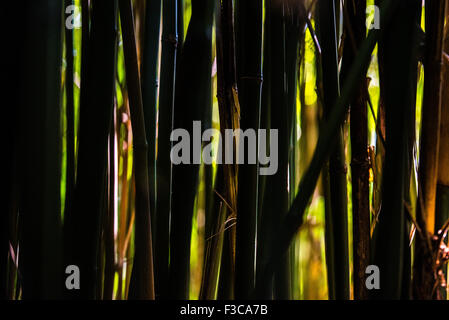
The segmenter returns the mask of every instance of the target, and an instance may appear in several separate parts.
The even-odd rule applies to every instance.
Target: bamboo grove
[[[3,109],[3,182],[6,186],[0,214],[0,294],[3,299],[201,299],[293,299],[447,299],[447,233],[449,229],[449,3],[445,0],[35,0],[6,2],[2,13],[21,12],[20,28],[13,28],[2,18],[6,58],[2,59],[3,97],[13,97]],[[212,162],[172,163],[173,130],[181,128],[193,137],[197,121],[203,130],[214,129],[223,137],[229,129],[277,131],[277,141],[258,139],[257,148],[269,149],[276,141],[277,171],[271,175],[260,175],[261,164],[217,161],[221,141],[216,133],[192,148],[190,155],[207,151],[214,157]],[[67,288],[68,266],[79,268],[80,288]],[[223,149],[221,157],[234,159],[242,141],[234,137],[231,148]],[[373,266],[380,272],[379,288],[369,288],[366,281]]]

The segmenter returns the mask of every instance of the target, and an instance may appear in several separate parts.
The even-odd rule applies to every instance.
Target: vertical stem
[[[174,120],[174,129],[182,128],[188,131],[194,146],[200,142],[194,132],[193,121],[199,121],[203,130],[207,128],[207,123],[211,120],[204,121],[210,113],[211,103],[211,96],[207,93],[211,92],[212,48],[212,29],[214,9],[214,2],[203,3],[199,0],[192,0],[192,15],[186,37],[180,57],[176,85]],[[199,163],[194,161],[198,155],[193,148],[193,163],[173,165],[173,181],[178,181],[173,187],[172,201],[170,243],[170,284],[169,293],[171,298],[180,299],[185,299],[189,298],[190,260],[190,249],[193,213],[198,184]]]
[[[236,55],[238,92],[240,108],[240,126],[243,131],[249,129],[257,131],[259,127],[259,120],[261,96],[262,70],[262,36],[263,0],[238,0],[236,4]],[[237,200],[236,256],[235,287],[235,298],[240,299],[248,299],[254,288],[255,282],[255,262],[256,236],[258,193],[258,164],[239,164],[239,171],[238,180],[240,185]],[[248,142],[248,151],[251,147]],[[248,163],[248,157],[244,160]],[[244,144],[243,139],[239,142]]]
[[[159,97],[158,138],[158,146],[156,166],[157,197],[156,204],[155,266],[155,281],[156,297],[166,298],[168,287],[169,265],[169,228],[172,185],[170,153],[171,149],[170,135],[173,127],[173,116],[176,69],[176,56],[178,41],[177,8],[177,0],[164,0],[162,11],[162,38],[161,67],[160,71],[161,79]]]
[[[425,224],[419,227],[426,227],[428,232],[434,233],[435,217],[435,199],[438,168],[439,136],[441,119],[442,79],[442,60],[444,31],[445,9],[445,1],[428,1],[426,4],[426,48],[424,66],[425,70],[424,81],[424,94],[422,112],[422,121],[420,151],[419,186],[421,189],[418,202],[422,199],[423,205],[422,212],[420,204],[416,207]]]
[[[381,273],[380,282],[380,290],[371,291],[373,298],[388,299],[398,299],[402,298],[404,280],[403,275],[407,264],[406,260],[405,227],[404,202],[409,191],[410,167],[410,135],[414,122],[417,60],[417,29],[416,25],[419,21],[421,1],[402,1],[395,2],[401,14],[389,24],[381,20],[382,37],[379,43],[379,52],[383,65],[381,80],[384,91],[385,117],[386,123],[386,153],[383,174],[382,207],[374,234],[375,248],[373,263],[378,266]],[[399,51],[403,50],[409,52],[406,58]]]
[[[272,186],[269,182],[269,176],[259,176],[259,192],[257,226],[257,237],[256,282],[265,281],[261,279],[262,275],[261,271],[264,263],[266,261],[272,235],[273,218],[270,212],[272,205],[272,199],[269,195],[272,190]],[[271,0],[265,0],[264,3],[265,16],[263,30],[264,30],[263,39],[263,75],[261,105],[260,120],[260,128],[269,131],[271,114]],[[257,290],[255,293],[256,298],[262,298],[271,299],[273,290],[272,285],[273,281],[269,281],[269,285],[267,285],[264,291]],[[260,140],[259,145],[265,143],[266,150],[269,150],[269,140],[265,142]]]
[[[77,166],[77,177],[71,214],[65,218],[65,223],[68,241],[66,251],[69,256],[67,263],[77,265],[84,280],[80,290],[73,290],[66,293],[70,296],[84,298],[95,298],[98,288],[96,288],[97,279],[97,265],[99,250],[103,204],[104,195],[106,190],[104,177],[107,169],[107,153],[108,137],[111,125],[115,91],[115,77],[117,32],[116,28],[117,10],[115,1],[94,1],[92,5],[92,20],[87,55],[83,57],[87,64],[83,70],[81,92],[79,143]]]
[[[63,273],[62,259],[61,230],[60,177],[61,171],[61,128],[60,124],[61,108],[60,100],[62,43],[61,29],[62,23],[62,1],[51,2],[45,1],[32,1],[25,6],[24,19],[26,33],[23,52],[24,73],[20,83],[22,91],[20,95],[21,107],[20,131],[21,137],[19,148],[21,163],[21,181],[20,212],[22,219],[22,236],[20,244],[20,267],[22,278],[23,299],[60,299],[63,285],[62,277]]]
[[[135,176],[135,215],[136,219],[135,228],[135,250],[133,268],[129,296],[132,299],[154,299],[153,257],[152,248],[151,222],[150,211],[150,199],[148,177],[148,145],[146,139],[144,115],[138,65],[131,0],[119,0],[120,15],[123,35],[124,51],[126,74],[126,78],[130,102],[130,112],[133,137],[133,141]]]
[[[337,134],[335,151],[331,155],[329,161],[329,192],[327,200],[329,204],[326,209],[328,211],[326,225],[326,230],[332,246],[334,273],[335,296],[330,297],[334,299],[349,299],[349,257],[348,234],[347,195],[346,166],[345,159],[343,131],[342,126]],[[340,87],[338,75],[338,52],[336,16],[338,1],[331,1],[327,2],[320,2],[318,12],[319,16],[320,40],[322,51],[323,92],[324,114],[325,118],[329,117],[330,111],[333,107],[340,93]]]
[[[150,208],[152,222],[152,234],[155,235],[156,199],[156,131],[157,103],[157,97],[159,82],[158,70],[159,66],[160,32],[161,14],[161,0],[154,0],[146,2],[145,26],[144,39],[143,58],[141,74],[142,78],[142,98],[144,113],[146,138],[148,145],[148,168],[149,176]]]
[[[239,127],[238,108],[238,103],[236,95],[236,71],[234,45],[234,33],[233,4],[233,0],[217,0],[218,4],[218,17],[216,26],[217,78],[217,97],[219,106],[220,130],[223,138],[226,129],[234,129]],[[219,285],[217,298],[229,300],[233,298],[234,294],[234,245],[234,239],[235,229],[232,225],[235,220],[237,189],[237,166],[233,164],[226,164],[224,163],[218,166],[218,170],[222,170],[224,182],[217,191],[226,201],[228,215],[226,217],[226,225],[228,229],[224,231],[224,236],[223,251],[220,269]],[[222,158],[226,159],[226,148],[222,154]]]
[[[435,230],[439,230],[449,218],[449,166],[447,165],[449,162],[449,90],[446,89],[449,87],[449,61],[446,57],[443,64],[442,95],[441,115],[439,155],[438,178],[437,195]],[[445,53],[449,53],[449,24],[446,24],[445,29],[443,49]],[[449,16],[449,5],[447,2],[446,7],[446,20]]]
[[[433,252],[429,246],[430,238],[435,232],[435,215],[438,169],[441,114],[442,96],[442,59],[444,35],[445,11],[446,1],[428,1],[425,9],[426,35],[426,48],[424,66],[425,70],[424,81],[424,94],[422,112],[422,120],[418,185],[419,191],[416,218],[419,227],[424,234],[418,234],[415,255],[416,262],[414,270],[413,293],[415,298],[422,299],[432,299],[435,287]]]
[[[368,130],[367,107],[366,100],[368,92],[366,82],[362,82],[356,96],[351,103],[350,110],[351,154],[352,197],[353,217],[353,261],[354,269],[353,273],[354,293],[354,300],[361,300],[367,299],[367,291],[365,283],[365,274],[366,268],[369,264],[370,253],[369,249],[370,235],[369,171],[368,142]],[[345,7],[344,16],[346,42],[343,54],[343,64],[341,77],[343,84],[345,79],[345,73],[352,63],[358,49],[365,38],[366,30],[365,24],[366,14],[366,1],[356,1],[358,2],[348,1]]]

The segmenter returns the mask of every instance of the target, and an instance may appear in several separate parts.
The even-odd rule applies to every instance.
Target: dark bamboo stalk
[[[368,293],[365,283],[366,273],[365,275],[366,268],[369,264],[370,254],[369,248],[370,238],[369,164],[368,145],[368,132],[367,103],[366,99],[368,92],[366,81],[362,81],[355,99],[351,102],[350,109],[351,155],[352,196],[353,216],[353,256],[354,270],[353,274],[354,292],[354,300],[363,300],[368,298]],[[344,83],[346,77],[345,73],[350,66],[356,54],[358,49],[366,36],[366,28],[365,24],[366,14],[366,0],[356,2],[350,1],[346,3],[344,14],[345,34],[346,40],[343,55],[343,64],[341,74],[342,83]]]
[[[60,184],[61,168],[61,128],[60,124],[61,110],[60,100],[62,43],[61,30],[63,12],[62,2],[32,1],[27,4],[22,11],[25,27],[23,55],[23,73],[20,82],[21,93],[19,97],[21,102],[20,139],[19,151],[21,160],[20,199],[20,208],[22,231],[20,246],[20,267],[22,279],[22,299],[60,299],[64,282],[62,279],[63,271],[62,261]]]
[[[135,236],[134,245],[135,249],[132,275],[129,292],[129,299],[154,299],[153,259],[150,208],[150,198],[148,178],[148,147],[145,130],[145,124],[137,56],[132,7],[132,0],[119,0],[119,5],[124,47],[127,88],[129,93],[131,122],[133,135],[133,148],[135,175],[135,220]]]
[[[381,28],[385,30],[379,44],[379,53],[382,57],[384,70],[381,81],[383,82],[384,94],[386,129],[386,155],[383,176],[382,207],[374,235],[375,249],[373,263],[378,266],[384,276],[380,278],[380,290],[371,293],[373,298],[398,299],[402,298],[406,261],[405,226],[404,201],[409,190],[410,168],[410,133],[413,127],[415,100],[417,60],[417,29],[416,25],[420,16],[420,1],[397,1],[402,14],[388,24],[381,21]],[[397,49],[409,51],[406,59]],[[412,79],[405,82],[404,79]]]
[[[241,0],[236,2],[235,12],[236,16],[236,52],[237,80],[240,109],[240,126],[243,131],[248,129],[259,130],[262,74],[262,22],[263,0]],[[239,171],[238,180],[240,185],[237,200],[236,256],[235,283],[235,298],[240,299],[248,299],[255,286],[255,267],[256,234],[258,182],[258,164],[239,164]]]
[[[172,185],[170,153],[172,144],[170,141],[170,136],[173,126],[173,116],[176,69],[176,55],[178,43],[177,4],[177,0],[165,0],[163,3],[162,14],[162,46],[160,75],[161,73],[159,100],[158,137],[158,146],[156,166],[156,178],[157,186],[155,251],[154,255],[155,259],[155,281],[156,297],[165,298],[168,292],[169,278],[169,226]]]
[[[143,58],[141,74],[142,78],[142,97],[145,120],[145,129],[148,146],[148,164],[149,180],[150,202],[150,209],[152,221],[152,235],[156,234],[155,228],[156,196],[156,128],[157,106],[157,97],[159,82],[158,72],[159,68],[160,29],[161,17],[161,0],[147,1],[146,5],[145,24],[144,39]]]
[[[274,129],[278,129],[278,170],[274,175],[267,177],[267,183],[271,184],[273,188],[271,193],[267,196],[272,197],[272,205],[270,211],[273,223],[270,227],[275,229],[279,226],[283,218],[289,207],[288,184],[288,162],[290,135],[290,126],[287,85],[285,80],[286,78],[286,45],[285,24],[287,17],[286,4],[271,1],[271,18],[270,31],[272,36],[271,41],[271,119],[270,130]],[[290,289],[290,268],[289,256],[285,255],[281,260],[275,274],[274,283],[274,299],[289,299],[291,294]],[[275,239],[263,239],[271,243]],[[278,237],[274,232],[273,237]]]
[[[118,158],[117,151],[117,137],[116,133],[117,123],[117,110],[114,104],[113,116],[113,120],[109,137],[109,144],[108,151],[109,155],[108,168],[108,190],[107,213],[105,216],[105,222],[103,228],[103,234],[105,245],[105,260],[104,275],[103,300],[112,300],[114,296],[115,257],[114,221],[117,203],[116,201],[118,186],[117,184],[118,180],[118,170],[116,160]]]
[[[332,254],[333,263],[334,295],[330,295],[331,299],[349,299],[349,261],[348,228],[346,175],[347,170],[345,160],[343,130],[342,126],[337,136],[335,150],[331,155],[329,161],[329,172],[324,174],[329,174],[329,193],[327,199],[329,203],[326,210],[331,212],[326,214],[326,230],[330,239]],[[323,97],[324,117],[328,118],[331,110],[339,96],[340,87],[338,73],[338,55],[337,32],[336,18],[338,1],[320,2],[318,6],[320,41],[322,52],[321,60],[322,66]]]
[[[273,232],[272,228],[273,224],[273,218],[270,213],[272,206],[272,199],[269,195],[272,191],[272,184],[267,182],[269,176],[261,176],[259,179],[259,203],[257,239],[256,279],[256,283],[260,281],[262,266],[266,261],[270,244],[268,239],[273,238]],[[262,84],[261,118],[260,123],[260,127],[268,131],[270,127],[271,107],[271,30],[271,2],[267,0],[264,2],[265,6],[264,35],[263,44],[263,72],[264,80]],[[272,280],[264,292],[259,291],[255,293],[256,298],[264,298],[271,299],[273,294]],[[269,150],[269,141],[266,142],[266,150]]]
[[[67,291],[68,296],[80,298],[94,298],[99,288],[96,288],[97,280],[97,265],[99,249],[103,203],[102,199],[106,191],[104,178],[107,167],[107,151],[108,137],[111,125],[115,91],[115,76],[117,32],[116,30],[117,10],[115,1],[94,1],[92,5],[92,17],[87,56],[83,56],[87,64],[82,71],[86,73],[82,79],[80,114],[79,144],[77,164],[77,177],[72,208],[69,216],[65,218],[65,223],[68,240],[65,250],[69,256],[67,262],[78,266],[82,277],[80,290]]]
[[[201,121],[203,130],[208,128],[205,124],[206,114],[210,115],[211,101],[210,94],[211,90],[212,46],[212,29],[214,9],[214,2],[210,1],[206,4],[198,0],[192,0],[192,15],[180,58],[176,84],[174,120],[174,128],[182,128],[188,131],[194,140],[193,121]],[[184,181],[173,185],[170,248],[170,288],[169,297],[177,299],[187,299],[189,295],[190,246],[193,212],[198,182],[199,164],[181,164],[173,166],[173,181]],[[192,144],[200,142],[191,140]]]

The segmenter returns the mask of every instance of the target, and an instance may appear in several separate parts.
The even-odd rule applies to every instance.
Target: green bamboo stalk
[[[333,274],[334,283],[329,286],[333,288],[334,295],[330,295],[330,299],[349,299],[349,258],[348,235],[347,197],[346,178],[346,167],[344,149],[343,126],[337,135],[335,151],[330,155],[328,173],[329,193],[325,200],[330,202],[326,207],[326,232],[330,240],[328,242],[332,246],[325,251],[334,251],[328,257],[333,259]],[[322,82],[324,117],[327,118],[339,95],[340,87],[338,73],[338,55],[337,32],[336,17],[338,1],[320,2],[318,5],[318,11],[320,38],[320,44],[322,49],[321,64],[323,74],[322,77]]]
[[[386,114],[386,155],[383,173],[382,207],[375,233],[374,264],[378,266],[384,276],[380,278],[380,290],[371,293],[373,298],[394,299],[401,299],[404,280],[403,275],[406,264],[405,227],[404,202],[409,191],[409,184],[405,185],[410,178],[410,133],[413,127],[416,81],[404,81],[404,79],[416,79],[417,59],[417,29],[416,25],[420,16],[420,1],[398,1],[398,6],[402,13],[389,24],[381,21],[381,28],[385,30],[379,44],[379,49],[384,65],[383,75],[384,99]],[[398,51],[399,47],[409,53],[406,57]]]
[[[214,9],[214,2],[211,1],[205,4],[198,0],[192,0],[192,15],[180,58],[176,84],[174,120],[174,128],[182,128],[190,132],[190,137],[195,138],[192,126],[194,121],[201,121],[203,127],[205,116],[211,112],[206,110],[211,108],[211,100],[209,92],[211,92],[212,44],[212,29]],[[199,164],[180,164],[173,167],[173,181],[180,181],[184,182],[173,184],[171,219],[170,258],[170,278],[169,297],[177,299],[187,299],[189,295],[189,287],[190,249],[193,212],[198,182]],[[207,129],[207,125],[203,129]]]
[[[158,132],[158,145],[156,165],[157,198],[156,199],[156,223],[155,246],[155,283],[156,297],[165,298],[168,292],[169,278],[169,228],[172,185],[172,180],[170,155],[172,143],[170,141],[170,135],[173,128],[173,116],[176,70],[176,55],[178,44],[177,5],[177,0],[164,0],[162,10],[162,44],[161,55],[159,103]]]
[[[354,292],[354,300],[364,300],[368,298],[368,292],[365,284],[366,268],[369,264],[370,254],[369,248],[370,240],[370,212],[369,189],[369,166],[368,143],[367,93],[368,95],[366,81],[361,83],[356,97],[351,103],[350,109],[351,155],[352,196],[353,216],[353,258],[354,270],[353,274]],[[366,14],[366,0],[354,2],[348,1],[344,9],[344,17],[346,41],[343,54],[343,64],[341,74],[342,83],[344,83],[346,77],[345,73],[350,66],[356,54],[358,49],[366,36],[366,28],[365,24]]]
[[[303,2],[287,2],[286,37],[286,70],[287,92],[287,104],[289,111],[290,124],[288,130],[290,136],[289,147],[288,179],[289,183],[289,205],[293,202],[296,195],[297,177],[297,163],[296,159],[297,153],[297,94],[299,74],[299,66],[302,58],[301,53],[301,47],[304,41],[304,38],[306,10]],[[290,282],[291,298],[294,298],[295,284],[295,279],[299,279],[297,276],[298,272],[295,259],[295,245],[292,245],[290,252]]]
[[[73,201],[76,178],[75,175],[76,171],[75,152],[75,118],[74,114],[75,110],[74,101],[74,72],[73,41],[73,30],[65,27],[65,41],[66,61],[67,65],[66,70],[65,84],[66,94],[66,119],[67,123],[66,146],[66,180],[64,214],[64,219],[71,215],[71,211],[73,206]],[[66,8],[74,3],[72,0],[65,0],[64,7]],[[66,259],[69,254],[64,252],[64,262],[67,262]],[[70,13],[65,12],[65,18],[67,18]],[[62,237],[66,238],[66,232],[64,232]],[[66,229],[65,226],[63,232]]]
[[[74,114],[75,110],[74,101],[74,67],[73,44],[73,30],[65,27],[65,40],[66,62],[67,66],[66,69],[65,86],[66,90],[66,113],[67,129],[66,148],[67,152],[66,175],[65,208],[65,211],[69,210],[73,197],[73,192],[75,185],[75,118]],[[65,8],[73,4],[73,0],[65,0]],[[71,13],[66,13],[66,17]]]
[[[148,144],[148,165],[149,177],[150,207],[151,217],[153,222],[152,227],[152,234],[156,235],[156,224],[154,223],[156,218],[156,190],[157,186],[156,181],[156,129],[157,107],[157,99],[159,76],[158,78],[159,60],[160,38],[161,8],[161,0],[153,0],[146,3],[144,43],[141,73],[142,79],[142,99],[144,111],[146,139]]]
[[[134,21],[131,0],[119,0],[120,15],[123,37],[126,78],[130,102],[130,112],[133,137],[133,156],[135,172],[135,222],[134,259],[132,275],[129,292],[129,298],[134,299],[155,299],[154,289],[153,260],[150,207],[150,198],[148,178],[148,147],[145,130],[145,124],[137,57],[136,41],[134,29]]]
[[[236,24],[235,28],[237,80],[240,109],[240,126],[243,131],[248,129],[259,130],[262,74],[262,36],[263,0],[241,0],[236,2],[235,7]],[[239,190],[237,198],[236,258],[235,281],[235,298],[240,299],[248,299],[254,288],[255,280],[255,259],[256,241],[258,178],[258,164],[239,164]]]
[[[204,300],[209,300],[216,299],[217,295],[217,290],[223,246],[225,220],[227,213],[226,207],[221,199],[217,196],[216,191],[224,189],[224,173],[222,169],[216,166],[203,164],[204,173],[205,214],[205,244],[204,249],[203,272],[200,290],[199,299]],[[212,127],[212,105],[206,109],[204,122],[208,128]],[[214,7],[214,13],[216,22],[218,25],[218,16],[219,10]],[[203,94],[208,95],[208,100],[212,102],[212,90]],[[211,59],[217,59],[217,50],[212,49],[215,56]]]
[[[97,265],[99,250],[103,203],[104,195],[106,191],[104,179],[107,167],[107,151],[108,137],[111,125],[115,90],[116,35],[117,5],[116,1],[94,1],[92,5],[92,17],[87,56],[83,57],[88,63],[82,71],[86,73],[82,84],[81,93],[79,143],[77,165],[77,177],[72,208],[70,214],[64,221],[66,228],[68,242],[65,249],[69,256],[67,262],[78,266],[83,279],[79,290],[67,291],[68,297],[87,298],[95,298],[100,288],[96,288],[97,280]]]
[[[305,12],[305,8],[300,1],[299,3],[294,5],[290,3],[287,7],[288,16],[286,20],[286,75],[288,98],[289,115],[290,123],[289,130],[291,138],[290,137],[289,154],[289,169],[290,201],[293,201],[295,196],[296,182],[295,173],[296,175],[296,168],[295,153],[297,136],[296,132],[297,118],[297,95],[299,71],[299,66],[301,58],[301,44],[304,40]]]
[[[21,179],[20,212],[22,220],[22,235],[20,245],[20,265],[22,280],[22,299],[61,299],[63,267],[62,263],[60,186],[61,164],[61,128],[60,124],[61,108],[60,102],[62,44],[61,29],[63,12],[62,2],[34,1],[27,4],[22,12],[26,35],[23,39],[23,71],[20,84],[21,92],[20,96],[21,106],[19,157],[20,161]]]
[[[374,29],[369,32],[366,39],[362,44],[350,70],[346,83],[342,88],[340,97],[337,100],[326,123],[326,125],[322,127],[316,149],[310,165],[300,182],[297,195],[290,208],[277,233],[278,236],[270,249],[267,260],[262,267],[261,275],[256,284],[255,292],[264,291],[269,286],[274,272],[279,264],[280,259],[286,254],[291,241],[295,235],[298,229],[303,223],[304,219],[303,215],[315,188],[322,168],[334,145],[336,133],[340,130],[347,108],[355,93],[357,88],[356,84],[364,79],[371,59],[371,54],[382,31]],[[388,24],[391,20],[393,15],[396,11],[398,2],[389,1],[384,3],[381,8],[381,20]]]

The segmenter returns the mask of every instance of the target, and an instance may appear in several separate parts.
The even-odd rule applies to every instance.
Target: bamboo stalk
[[[193,121],[201,121],[203,128],[206,115],[211,113],[207,111],[211,107],[211,97],[207,92],[211,92],[212,44],[212,29],[214,9],[214,2],[204,4],[197,0],[192,0],[192,15],[180,58],[176,84],[174,120],[174,128],[183,128],[189,132],[191,137],[195,138],[192,127]],[[189,295],[190,246],[193,212],[198,183],[199,164],[180,164],[173,167],[173,181],[183,181],[183,184],[177,183],[173,185],[171,219],[170,256],[170,280],[169,297],[177,299],[187,299]]]
[[[445,54],[443,65],[442,96],[440,134],[439,159],[437,187],[436,214],[436,230],[441,229],[449,217],[449,167],[449,142],[449,90],[446,89],[449,87],[449,60],[446,55],[449,53],[449,24],[446,24],[445,29],[443,50]],[[446,20],[449,16],[449,4],[446,4]]]
[[[217,0],[217,15],[216,32],[217,36],[216,41],[217,67],[217,97],[219,106],[220,128],[223,137],[226,129],[235,129],[239,127],[239,106],[236,93],[236,71],[234,45],[234,34],[233,5],[232,0]],[[233,164],[220,164],[217,170],[222,170],[224,182],[217,190],[227,208],[226,223],[227,228],[224,232],[224,239],[217,298],[221,300],[224,299],[228,300],[233,298],[234,294],[234,258],[235,228],[233,226],[235,219],[236,203],[237,191],[238,187],[237,183],[238,167]],[[226,159],[226,148],[221,156]],[[234,146],[234,153],[235,155],[235,143]]]
[[[20,82],[20,140],[19,146],[20,172],[20,211],[22,232],[20,242],[20,266],[23,299],[61,299],[63,280],[61,233],[61,210],[60,187],[61,165],[61,129],[60,125],[61,107],[60,102],[62,43],[61,24],[63,2],[34,1],[27,3],[22,12],[26,35],[23,39],[23,72]]]
[[[123,35],[124,51],[126,74],[126,78],[130,102],[130,112],[133,137],[133,154],[135,173],[135,213],[136,220],[135,227],[135,238],[134,243],[135,249],[132,275],[129,292],[129,298],[134,299],[155,299],[154,288],[152,243],[150,205],[150,198],[148,178],[148,146],[146,138],[144,116],[136,47],[136,40],[134,32],[134,26],[131,0],[119,0],[120,15]]]
[[[326,231],[331,240],[327,242],[332,244],[329,250],[334,251],[332,255],[328,256],[333,258],[334,273],[333,277],[334,281],[333,286],[334,296],[330,295],[331,299],[349,299],[349,258],[348,235],[347,197],[346,178],[346,167],[344,149],[343,126],[337,135],[335,151],[331,155],[329,161],[329,172],[324,174],[329,174],[329,193],[326,198],[329,203],[326,209],[327,213]],[[320,2],[318,8],[320,35],[320,43],[322,50],[322,63],[323,77],[322,75],[323,89],[324,117],[327,118],[339,95],[340,87],[338,76],[338,55],[336,15],[338,2],[334,1],[331,2]]]
[[[405,229],[404,202],[409,191],[411,146],[410,142],[414,122],[416,82],[412,80],[406,82],[402,79],[416,79],[417,61],[417,30],[416,25],[420,16],[420,2],[398,1],[398,5],[402,13],[399,19],[395,19],[389,24],[382,23],[381,27],[386,30],[379,44],[379,53],[382,58],[384,70],[381,81],[383,82],[386,126],[386,154],[383,175],[382,207],[374,234],[375,246],[373,263],[378,266],[384,276],[380,278],[380,289],[373,293],[372,298],[393,299],[400,299],[403,295],[404,274],[409,273],[406,269],[407,261]],[[396,48],[408,51],[407,60]]]
[[[286,4],[271,2],[271,9],[271,72],[271,122],[270,129],[277,129],[279,138],[278,145],[278,170],[274,175],[267,178],[267,182],[273,186],[273,191],[267,196],[272,197],[272,205],[270,211],[273,223],[271,227],[275,229],[279,226],[283,218],[289,207],[288,184],[288,162],[290,135],[290,126],[287,85],[285,81],[286,73],[286,43],[285,26],[287,18],[287,9]],[[290,266],[289,255],[283,257],[275,274],[274,283],[274,299],[289,299],[291,295],[290,288]],[[272,243],[273,239],[264,239]],[[272,109],[275,105],[280,107]],[[272,237],[276,237],[275,232]]]
[[[65,249],[69,256],[67,262],[78,266],[83,277],[83,284],[79,290],[66,291],[69,297],[86,298],[94,298],[100,288],[96,288],[97,280],[97,265],[99,250],[103,203],[102,199],[106,191],[104,178],[107,166],[107,147],[112,117],[115,89],[116,41],[116,19],[117,3],[113,1],[94,1],[92,5],[92,18],[87,57],[83,56],[87,64],[82,71],[86,73],[83,78],[81,93],[79,143],[77,165],[77,179],[74,194],[73,207],[70,214],[65,221],[68,242]]]
[[[236,56],[238,93],[240,108],[240,126],[243,131],[248,129],[259,130],[262,74],[262,20],[263,0],[244,1],[237,1],[235,10],[236,18]],[[237,197],[236,257],[235,282],[235,298],[240,299],[247,299],[254,288],[255,280],[255,265],[256,235],[258,180],[258,164],[240,164],[238,179],[240,187]]]
[[[146,139],[148,144],[148,164],[149,180],[150,202],[150,209],[152,221],[152,234],[156,235],[156,224],[154,223],[156,218],[156,190],[157,186],[156,179],[156,129],[157,107],[158,86],[159,78],[158,74],[159,66],[160,33],[161,13],[161,0],[147,1],[146,5],[145,24],[144,39],[143,58],[141,74],[142,78],[142,99],[144,111]]]
[[[353,274],[354,292],[354,300],[364,300],[368,298],[368,292],[365,285],[366,269],[369,264],[370,252],[369,246],[370,242],[370,213],[369,190],[369,166],[368,143],[368,125],[366,96],[368,94],[366,82],[362,82],[356,97],[351,103],[350,109],[351,147],[352,195],[353,217],[353,255],[354,270]],[[358,50],[366,35],[365,18],[366,20],[366,1],[348,1],[344,9],[346,41],[343,54],[343,64],[341,74],[342,84],[346,77],[345,72],[352,62]]]
[[[424,66],[425,70],[424,81],[424,94],[422,112],[422,121],[420,151],[419,184],[418,202],[416,214],[416,218],[419,228],[426,233],[417,235],[417,244],[415,248],[415,261],[413,284],[413,294],[416,299],[431,299],[438,294],[439,290],[434,290],[436,280],[434,274],[435,263],[432,250],[427,245],[431,240],[430,235],[435,234],[435,214],[438,173],[439,148],[441,116],[443,75],[442,70],[442,58],[444,41],[445,1],[432,2],[426,2],[426,48]]]
[[[438,166],[439,140],[439,135],[441,119],[442,79],[442,59],[444,30],[445,10],[445,1],[428,1],[426,5],[426,47],[424,66],[425,70],[424,81],[424,94],[422,112],[422,120],[420,152],[419,185],[422,191],[419,196],[423,203],[423,211],[421,211],[421,206],[418,206],[418,214],[422,215],[422,219],[425,223],[419,227],[427,227],[427,232],[434,233],[435,217],[435,200]]]
[[[162,38],[161,65],[160,70],[161,78],[160,82],[159,103],[157,154],[156,167],[157,196],[156,201],[156,223],[155,246],[155,283],[156,297],[165,298],[168,292],[169,278],[169,227],[172,185],[170,153],[172,144],[170,141],[170,135],[173,128],[173,116],[176,69],[176,55],[178,44],[177,5],[177,0],[164,0],[162,10]]]
[[[73,199],[73,193],[75,186],[75,119],[74,112],[75,114],[74,97],[74,67],[73,44],[73,30],[65,27],[65,43],[66,61],[67,65],[66,70],[65,84],[66,92],[66,113],[67,129],[66,148],[67,152],[66,173],[65,209],[66,212],[71,207]],[[73,0],[65,0],[65,8],[73,4]],[[66,17],[70,14],[66,13]]]
[[[108,171],[108,190],[107,213],[105,216],[105,220],[103,234],[105,245],[105,258],[103,296],[103,300],[112,300],[114,296],[114,291],[115,265],[115,250],[114,227],[114,222],[117,205],[118,182],[117,175],[118,177],[117,158],[117,137],[116,133],[117,123],[117,110],[114,104],[113,116],[113,120],[109,137],[108,154],[109,152]]]
[[[259,179],[259,202],[258,206],[259,210],[257,220],[258,227],[257,232],[257,248],[256,271],[256,285],[260,280],[263,263],[266,262],[268,252],[270,243],[268,239],[272,238],[272,216],[270,212],[272,205],[272,198],[268,196],[272,191],[272,184],[267,183],[267,176],[261,176]],[[271,105],[271,2],[267,0],[264,1],[265,9],[265,13],[263,41],[263,74],[264,80],[262,83],[262,96],[260,118],[260,128],[268,131],[270,127]],[[272,299],[272,280],[264,291],[255,291],[255,297]],[[267,141],[265,148],[269,151],[269,141]]]

